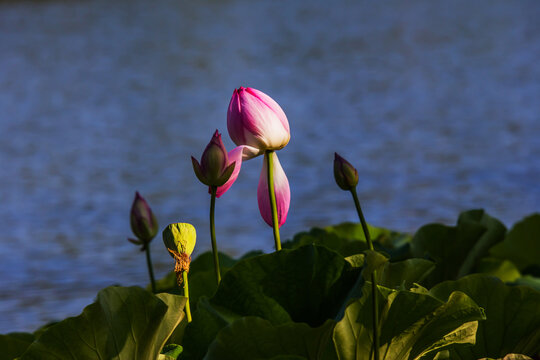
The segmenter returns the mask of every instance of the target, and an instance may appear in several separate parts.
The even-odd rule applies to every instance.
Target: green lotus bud
[[[194,249],[196,241],[196,231],[192,224],[186,223],[174,223],[168,225],[163,232],[163,240],[166,247],[170,250],[169,252],[174,259],[174,253],[191,255]]]
[[[334,174],[335,180],[337,184],[341,189],[346,190],[350,190],[356,187],[359,178],[357,170],[346,160],[339,155],[340,154],[335,153],[334,164]]]

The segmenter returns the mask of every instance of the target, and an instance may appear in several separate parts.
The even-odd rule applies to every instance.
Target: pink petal
[[[276,101],[266,94],[259,90],[252,88],[247,88],[247,91],[257,98],[269,108],[273,111],[280,121],[284,129],[288,132],[290,131],[288,120],[284,112],[280,106]]]
[[[244,136],[244,130],[241,105],[239,95],[239,91],[242,91],[242,87],[239,89],[235,89],[229,104],[227,115],[227,126],[229,135],[235,144],[240,145],[245,144],[246,140]]]
[[[278,218],[278,224],[280,228],[285,223],[290,205],[290,189],[288,180],[284,171],[275,152],[273,152],[273,169],[274,187],[276,198],[276,202]],[[265,153],[263,162],[263,166],[260,177],[257,192],[259,209],[262,217],[267,224],[272,227],[272,214],[268,190],[267,173],[267,154]]]
[[[236,180],[239,174],[241,168],[243,155],[244,146],[238,146],[230,151],[228,154],[228,161],[227,166],[235,162],[235,167],[229,179],[224,185],[217,187],[216,196],[218,198],[224,194],[232,185]]]

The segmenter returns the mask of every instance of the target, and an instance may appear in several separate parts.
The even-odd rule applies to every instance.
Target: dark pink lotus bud
[[[226,183],[221,186],[217,186],[216,197],[218,198],[224,194],[232,185],[236,180],[239,174],[241,168],[242,162],[243,153],[245,146],[239,146],[228,152],[228,165],[235,164],[234,169],[230,177],[226,182]],[[210,194],[210,188],[209,191]]]
[[[335,153],[334,164],[334,174],[335,180],[337,184],[341,189],[346,190],[350,190],[356,187],[359,178],[357,170],[346,160],[342,157],[339,154]]]
[[[151,209],[145,199],[137,192],[136,192],[130,215],[130,223],[133,232],[138,239],[140,244],[147,244],[154,238],[158,230],[158,223]],[[137,240],[129,239],[132,243],[137,244]]]
[[[281,149],[288,144],[290,137],[290,130],[288,121],[285,114],[277,102],[264,93],[256,89],[240,87],[239,89],[235,89],[229,105],[227,116],[227,126],[230,137],[237,146],[246,145],[247,149],[244,150],[244,159],[248,159],[262,154],[268,150],[272,151]]]
[[[204,184],[210,186],[222,186],[230,179],[235,167],[235,162],[229,164],[228,155],[225,147],[221,139],[221,134],[216,130],[211,140],[205,149],[202,155],[200,164],[193,156],[191,157],[194,171],[198,179]]]

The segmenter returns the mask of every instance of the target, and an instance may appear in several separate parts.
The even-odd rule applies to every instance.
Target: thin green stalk
[[[187,271],[183,271],[183,275],[182,273],[183,278],[184,290],[184,295],[187,299],[185,306],[185,310],[188,322],[192,322],[191,310],[190,312],[189,292],[188,279],[188,275]]]
[[[275,194],[273,174],[273,151],[266,151],[267,167],[268,168],[267,175],[268,188],[271,206],[272,214],[273,231],[276,251],[281,251],[281,246],[279,230],[279,224],[277,212],[276,198]]]
[[[215,204],[217,188],[216,186],[211,186],[211,194],[210,217],[210,228],[212,247],[213,254],[214,260],[214,264],[217,283],[219,286],[221,279],[219,261],[219,257],[217,248],[215,232],[215,221],[214,217],[215,211]]]
[[[373,348],[374,360],[379,360],[379,346],[380,348],[379,339],[379,332],[378,327],[379,321],[379,317],[378,300],[377,293],[376,272],[374,271],[371,275],[371,280],[372,284],[371,288],[372,292],[372,300],[373,307],[372,311],[373,331]],[[356,188],[352,187],[351,191],[355,204],[356,208],[363,230],[364,234],[370,250],[374,251],[373,245],[367,225],[357,195]]]
[[[150,253],[150,243],[146,243],[148,244],[145,244],[145,250],[147,262],[147,265],[149,273],[151,284],[152,292],[156,294],[156,289],[155,280],[154,276],[152,263]]]

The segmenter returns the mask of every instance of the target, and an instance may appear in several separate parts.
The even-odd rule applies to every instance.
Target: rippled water
[[[349,195],[335,187],[332,172],[333,151],[338,151],[361,170],[359,190],[368,222],[410,232],[430,221],[454,223],[459,211],[480,206],[509,225],[540,208],[540,4],[534,1],[368,2],[208,0],[194,1],[98,1],[70,2],[0,2],[0,198],[0,332],[32,330],[47,321],[79,313],[99,289],[114,283],[145,285],[147,277],[143,254],[125,240],[130,234],[128,216],[135,189],[149,200],[162,226],[175,221],[191,222],[198,228],[198,252],[209,248],[207,221],[209,196],[192,172],[189,155],[199,156],[216,128],[224,132],[227,148],[234,146],[226,134],[226,109],[233,89],[241,85],[256,87],[276,98],[288,115],[292,132],[291,143],[278,154],[291,183],[292,201],[288,222],[281,228],[283,239],[308,227],[356,219]],[[262,158],[244,163],[239,180],[217,203],[217,229],[220,248],[234,255],[256,248],[272,250],[272,232],[257,214],[256,191]],[[158,238],[152,248],[158,277],[166,273],[173,264]]]

